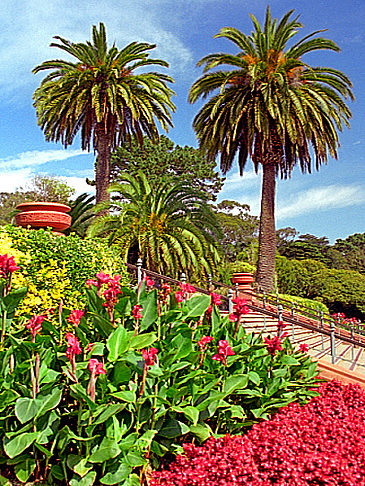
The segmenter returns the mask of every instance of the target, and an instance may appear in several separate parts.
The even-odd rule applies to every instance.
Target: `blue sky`
[[[12,0],[2,0],[0,15],[2,34],[0,42],[0,191],[11,191],[18,187],[24,187],[34,174],[46,174],[60,176],[76,188],[79,193],[91,188],[85,184],[85,177],[93,177],[94,154],[81,153],[79,138],[66,150],[59,144],[45,142],[43,134],[38,126],[32,102],[32,94],[42,78],[42,74],[35,76],[31,73],[33,67],[45,60],[59,57],[62,52],[48,46],[56,34],[76,42],[90,39],[91,25],[105,22],[109,43],[122,47],[133,40],[158,44],[152,56],[164,59],[170,63],[169,74],[175,78],[175,102],[177,109],[173,117],[174,127],[167,135],[178,144],[198,146],[191,124],[200,104],[188,105],[187,100],[188,89],[202,72],[195,64],[201,57],[212,52],[235,52],[233,45],[224,39],[212,39],[222,26],[234,26],[246,33],[252,32],[252,24],[248,14],[252,13],[262,22],[268,1],[256,0],[88,0],[46,0],[24,0],[20,3]],[[340,136],[341,145],[338,161],[332,160],[318,172],[302,175],[297,168],[290,180],[277,182],[277,227],[294,226],[299,232],[329,237],[332,242],[353,233],[364,233],[365,187],[364,165],[365,61],[365,0],[271,0],[270,5],[273,16],[280,18],[287,10],[294,9],[304,26],[297,38],[319,29],[329,29],[323,35],[337,42],[342,49],[341,53],[323,52],[313,53],[304,59],[311,64],[334,67],[346,73],[353,82],[356,101],[350,105],[353,113],[350,130],[345,129]],[[254,215],[259,213],[261,176],[252,173],[252,167],[248,165],[247,172],[240,178],[235,167],[229,174],[219,199],[230,199],[249,204]]]

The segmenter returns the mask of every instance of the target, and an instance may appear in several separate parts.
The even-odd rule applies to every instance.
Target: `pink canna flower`
[[[300,351],[300,352],[304,353],[308,352],[309,349],[308,344],[304,343],[302,343],[302,345],[301,343],[299,347]]]
[[[175,297],[178,303],[180,303],[184,300],[184,296],[183,292],[179,291],[178,291],[176,292],[175,293]]]
[[[245,299],[241,299],[237,297],[237,298],[233,299],[234,306],[233,307],[233,311],[234,312],[229,315],[229,320],[232,322],[238,322],[241,316],[249,313],[250,309],[247,305],[247,303]]]
[[[132,310],[132,316],[137,320],[141,319],[143,316],[141,312],[142,311],[142,307],[138,304],[134,306]]]
[[[67,342],[67,345],[66,356],[69,360],[71,364],[73,374],[75,374],[76,366],[75,356],[81,354],[82,352],[78,338],[75,335],[71,333],[66,333],[65,337]]]
[[[14,272],[20,268],[15,263],[14,257],[12,256],[8,257],[7,253],[4,255],[0,255],[0,278],[3,278],[8,279],[9,276]]]
[[[275,337],[271,339],[267,337],[264,338],[264,340],[267,345],[267,349],[269,353],[273,356],[275,355],[277,351],[281,351],[283,349],[281,345],[281,341],[276,335]]]
[[[95,395],[96,383],[97,377],[101,374],[106,374],[106,371],[102,362],[101,361],[100,363],[98,359],[90,359],[89,362],[89,369],[91,373],[90,379],[89,382],[87,389],[87,393],[89,394],[90,398],[94,403],[95,401]]]
[[[85,312],[79,309],[77,310],[73,310],[69,316],[67,320],[67,322],[71,323],[76,327],[78,326],[82,317],[84,316]]]
[[[202,349],[206,348],[206,345],[212,341],[213,341],[213,337],[207,336],[203,336],[197,343],[198,346]]]
[[[43,320],[44,322],[45,316],[43,315],[33,315],[29,322],[26,326],[26,328],[31,330],[32,338],[32,342],[35,342],[35,338],[38,333],[40,333],[42,326]]]
[[[222,363],[225,367],[227,364],[227,356],[231,356],[235,355],[235,354],[232,349],[228,342],[225,340],[220,340],[218,343],[218,353],[213,356],[212,359]]]
[[[211,300],[212,300],[212,304],[218,306],[222,304],[222,299],[221,301],[222,296],[214,292],[212,292],[211,294],[210,292]]]
[[[156,364],[156,357],[158,353],[158,350],[155,348],[150,348],[149,350],[144,349],[142,352],[143,359],[145,360],[145,367],[147,367],[152,366]]]
[[[145,275],[143,280],[145,281],[147,287],[153,287],[155,284],[154,280],[148,277],[148,275]]]

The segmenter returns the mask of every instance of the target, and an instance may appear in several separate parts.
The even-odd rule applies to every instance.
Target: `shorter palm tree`
[[[110,244],[118,249],[124,261],[136,262],[137,258],[142,258],[146,267],[151,270],[176,276],[180,270],[188,271],[190,277],[204,270],[209,273],[215,273],[219,257],[217,240],[220,236],[220,229],[215,215],[207,203],[207,196],[183,183],[171,186],[171,182],[163,182],[153,188],[143,173],[139,172],[134,176],[123,174],[120,183],[110,186],[109,191],[114,194],[110,202],[98,205],[100,211],[110,209],[110,214],[96,219],[87,231],[90,236],[107,236]]]
[[[64,233],[67,235],[74,233],[83,238],[86,236],[86,232],[92,221],[95,217],[95,210],[94,212],[95,204],[95,196],[87,193],[83,193],[74,200],[69,202],[69,205],[71,209],[69,213],[72,219],[71,221],[71,225]]]

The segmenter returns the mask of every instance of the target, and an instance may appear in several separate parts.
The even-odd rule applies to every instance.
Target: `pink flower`
[[[96,273],[96,278],[97,278],[100,285],[105,284],[107,284],[111,278],[109,274],[106,274],[102,271],[97,274]]]
[[[212,302],[214,305],[218,306],[222,304],[221,298],[222,296],[214,292],[211,292],[210,294]]]
[[[26,328],[31,330],[32,338],[32,342],[35,342],[35,338],[38,333],[40,333],[41,327],[42,329],[42,324],[46,316],[42,315],[33,315],[29,322],[26,326]]]
[[[91,352],[93,347],[94,347],[95,343],[89,343],[85,349],[85,353],[87,353]]]
[[[3,278],[7,279],[12,273],[20,268],[20,267],[16,266],[13,256],[8,257],[7,253],[4,255],[0,255],[0,278]]]
[[[247,303],[245,299],[241,299],[237,297],[237,298],[233,299],[234,306],[233,307],[233,311],[234,312],[229,315],[229,320],[232,322],[237,322],[240,318],[241,316],[249,313],[250,309],[247,305]]]
[[[276,351],[280,351],[283,349],[281,345],[281,341],[276,335],[275,337],[271,339],[267,337],[264,338],[264,340],[267,345],[267,349],[269,353],[273,356],[275,355]]]
[[[182,292],[187,293],[195,293],[196,291],[195,287],[188,283],[182,284],[183,283],[179,283],[180,288]]]
[[[141,311],[142,311],[142,307],[139,305],[135,305],[132,310],[132,316],[137,320],[141,319],[143,317]]]
[[[197,344],[201,349],[205,349],[207,344],[213,341],[213,337],[207,336],[203,336],[200,341],[197,342]]]
[[[308,352],[309,348],[307,344],[305,343],[301,343],[303,344],[300,344],[299,348],[301,352],[305,353]]]
[[[90,290],[91,286],[96,286],[96,288],[98,284],[97,280],[92,279],[88,279],[87,281],[86,279],[86,285]]]
[[[75,360],[75,356],[81,354],[82,352],[78,338],[73,334],[71,333],[66,333],[65,337],[67,342],[67,345],[66,356],[69,360],[71,364],[72,368],[73,374],[75,374],[76,364]]]
[[[112,278],[108,275],[108,279],[105,283],[107,284],[107,288],[104,290],[103,295],[105,299],[103,306],[108,308],[109,312],[111,313],[118,302],[118,295],[122,293],[119,282],[121,277],[120,275],[116,275],[116,276]]]
[[[184,297],[183,292],[179,291],[178,291],[176,292],[175,293],[175,297],[178,303],[181,303],[184,299]]]
[[[168,296],[169,296],[172,290],[169,284],[163,284],[159,292],[159,298],[161,299],[162,303],[166,305],[167,303]]]
[[[97,376],[101,374],[106,374],[106,371],[102,362],[101,361],[100,363],[98,359],[91,358],[89,361],[89,369],[92,374],[94,374],[94,376]]]
[[[212,359],[221,362],[225,367],[227,364],[227,356],[231,356],[235,355],[235,354],[232,349],[228,342],[225,340],[220,340],[218,343],[218,353],[213,356]]]
[[[153,279],[149,278],[147,275],[145,275],[144,280],[146,284],[147,287],[153,287],[155,283]]]
[[[143,359],[145,360],[145,366],[150,367],[148,366],[152,366],[156,364],[156,355],[158,354],[158,350],[155,348],[150,348],[149,350],[143,349],[142,352]]]
[[[69,316],[67,320],[67,322],[71,323],[76,327],[78,326],[82,316],[84,316],[85,312],[79,309],[77,310],[73,310]]]

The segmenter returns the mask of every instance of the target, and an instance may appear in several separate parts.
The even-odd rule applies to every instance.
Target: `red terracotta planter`
[[[234,284],[238,284],[238,292],[240,297],[245,299],[249,302],[252,302],[252,295],[254,278],[251,273],[234,273],[231,278],[231,282]]]
[[[57,232],[67,229],[71,224],[71,216],[67,213],[71,208],[64,204],[48,202],[28,202],[17,205],[17,209],[22,211],[15,216],[17,226],[27,227],[29,226],[34,229],[50,227]]]

